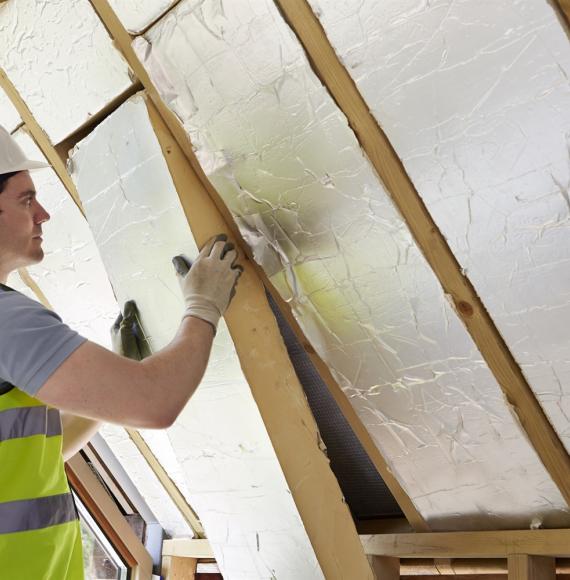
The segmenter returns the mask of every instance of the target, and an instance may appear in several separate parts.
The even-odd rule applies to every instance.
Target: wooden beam
[[[485,577],[491,575],[503,575],[505,578],[507,574],[507,559],[450,559],[449,575],[456,576],[480,576]],[[441,576],[441,570],[434,559],[427,559],[402,559],[400,570],[402,576]]]
[[[434,561],[434,565],[440,575],[454,575],[454,571],[452,562],[454,561],[450,558],[435,558]]]
[[[164,556],[162,562],[161,576],[165,580],[194,580],[197,568],[197,560],[190,558],[183,558],[172,556]]]
[[[547,557],[523,555],[517,554],[508,557],[508,580],[556,580],[556,572],[555,559],[551,557]]]
[[[196,539],[176,538],[178,539],[165,540],[163,543],[163,547],[162,554],[165,556],[171,556],[200,559],[215,559],[213,551],[208,540],[204,539]]]
[[[410,575],[406,575],[402,574],[401,577],[402,580],[450,580],[455,579],[455,576],[451,576],[447,575],[443,576],[439,574],[431,575],[421,575],[419,578],[416,574]],[[496,574],[488,575],[483,577],[479,575],[466,575],[461,578],[461,580],[507,580],[506,572],[505,574]],[[558,580],[565,580],[563,577]]]
[[[302,521],[325,577],[330,578],[372,578],[372,573],[361,545],[354,523],[327,458],[319,446],[318,430],[303,390],[296,375],[265,293],[265,289],[250,261],[245,260],[238,291],[225,317],[231,335],[245,376],[248,382]],[[199,247],[214,235],[223,232],[231,234],[227,225],[155,106],[147,100],[149,116],[161,147],[194,237]]]
[[[133,38],[144,35],[148,31],[158,22],[163,18],[164,18],[170,13],[175,10],[178,5],[185,0],[174,0],[170,5],[165,11],[155,18],[141,30],[135,34],[132,35],[132,39]]]
[[[109,4],[108,0],[90,0],[95,10],[128,63],[133,73],[142,83],[159,114],[183,152],[195,174],[195,183],[210,196],[225,222],[227,228],[242,250],[250,259],[257,275],[272,295],[300,342],[305,348],[318,372],[328,387],[348,422],[408,520],[416,531],[429,531],[430,528],[392,473],[387,463],[378,449],[371,436],[328,368],[309,343],[291,311],[290,307],[281,297],[270,282],[261,268],[253,261],[251,251],[243,240],[230,212],[220,196],[204,173],[196,157],[188,136],[176,116],[162,100],[143,65],[139,61],[131,45],[132,38],[123,26]]]
[[[539,403],[495,325],[431,216],[388,139],[379,126],[349,74],[338,58],[317,18],[306,0],[275,0],[278,7],[304,47],[316,73],[346,116],[361,145],[400,211],[417,243],[440,282],[446,295],[452,298],[456,311],[497,380],[536,452],[566,501],[570,506],[570,457]]]
[[[488,532],[456,532],[413,534],[392,534],[368,536],[361,537],[366,553],[370,555],[387,556],[403,558],[502,558],[521,553],[538,556],[570,557],[570,529],[551,530],[498,531]]]
[[[376,556],[369,556],[368,558],[372,568],[375,580],[399,580],[400,576],[400,560],[396,558]]]
[[[142,85],[138,81],[134,81],[130,86],[105,105],[102,109],[98,111],[90,117],[63,140],[54,145],[55,150],[66,167],[69,157],[69,151],[73,149],[77,143],[87,136],[102,122],[130,98],[142,89]]]
[[[158,460],[140,433],[133,429],[126,429],[129,436],[172,500],[198,538],[205,538],[205,532],[199,518],[180,491],[178,487],[170,477],[162,465]]]
[[[18,273],[22,281],[35,295],[38,299],[40,303],[48,309],[53,310],[53,308],[50,303],[46,296],[43,292],[39,286],[29,273],[26,267],[18,269]]]
[[[570,0],[552,0],[553,5],[559,9],[562,18],[567,26],[570,27]],[[568,33],[568,28],[567,31]]]
[[[66,463],[66,471],[73,488],[95,519],[118,552],[132,569],[131,576],[134,580],[146,580],[151,577],[153,564],[151,557],[118,508],[79,453]]]
[[[355,521],[357,530],[360,535],[367,535],[395,533],[409,533],[415,531],[410,524],[405,518],[389,518],[385,519],[363,520]]]
[[[504,579],[508,572],[507,559],[503,558],[468,559],[465,558],[461,559],[449,559],[449,575],[454,576],[474,576],[481,577],[481,580],[486,580],[488,576],[492,576],[503,575]],[[400,572],[402,576],[419,576],[423,577],[428,575],[439,576],[442,574],[440,566],[436,566],[435,560],[431,559],[401,559]],[[556,560],[556,571],[557,575],[566,574],[570,571],[570,562],[566,559],[561,558]]]
[[[58,176],[83,215],[84,213],[81,202],[74,183],[68,173],[64,163],[51,142],[47,135],[37,122],[26,104],[16,89],[7,76],[3,69],[0,69],[0,88],[3,89],[23,120],[26,128]]]

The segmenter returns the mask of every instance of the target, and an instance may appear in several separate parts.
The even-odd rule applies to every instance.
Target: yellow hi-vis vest
[[[62,452],[62,429],[59,411],[52,409],[7,383],[0,383],[0,577],[4,580],[83,580],[84,576],[80,528],[77,513],[65,473]]]

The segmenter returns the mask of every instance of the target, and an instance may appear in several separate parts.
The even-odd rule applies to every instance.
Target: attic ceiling
[[[336,473],[354,515],[366,517],[396,514],[394,499],[411,501],[413,517],[433,530],[517,529],[570,526],[567,488],[562,487],[570,446],[570,268],[570,47],[567,27],[555,3],[547,0],[348,0],[309,0],[308,4],[349,77],[375,122],[391,143],[400,172],[403,167],[465,280],[490,316],[488,326],[520,374],[520,381],[543,411],[542,421],[556,432],[562,475],[556,475],[536,442],[493,361],[493,348],[481,341],[442,282],[434,250],[417,237],[417,224],[402,214],[392,180],[381,171],[353,117],[331,89],[289,15],[286,0],[198,0],[135,2],[109,2],[132,38],[126,37],[149,77],[150,85],[192,144],[194,162],[214,189],[217,204],[234,223],[280,308],[295,322],[298,341],[277,312],[291,354],[302,342],[328,373],[323,383],[313,366],[303,384],[322,432],[342,440],[332,466],[357,457],[368,486],[360,487],[351,469]],[[182,308],[169,258],[176,253],[198,251],[186,217],[196,209],[180,205],[180,191],[163,154],[144,92],[125,100],[135,76],[88,0],[10,0],[0,5],[0,66],[54,146],[69,139],[75,146],[65,160],[81,201],[82,214],[54,172],[34,175],[53,219],[46,229],[46,261],[29,270],[36,288],[73,328],[108,348],[108,330],[122,302],[135,297],[153,350],[163,347],[174,333]],[[200,517],[226,577],[265,578],[268,569],[278,577],[324,577],[256,402],[230,333],[222,327],[204,384],[169,432],[142,435]],[[102,433],[170,534],[180,536],[193,534],[122,428],[108,427]],[[7,95],[0,91],[0,121],[35,158],[42,155]],[[334,402],[321,416],[311,393],[335,384],[353,414],[345,425]],[[371,440],[357,449],[348,444],[356,420]],[[382,458],[392,498],[367,454]],[[30,294],[29,287],[16,277],[12,283]]]

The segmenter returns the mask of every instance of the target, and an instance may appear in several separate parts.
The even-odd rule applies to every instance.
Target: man
[[[237,252],[224,236],[217,236],[204,247],[190,270],[185,274],[180,272],[181,257],[175,258],[186,310],[177,334],[169,345],[161,351],[141,361],[124,358],[86,340],[67,327],[56,314],[5,285],[11,271],[42,261],[42,228],[50,217],[38,200],[30,173],[47,165],[28,160],[14,140],[0,126],[0,577],[10,580],[74,580],[83,578],[81,542],[77,517],[64,471],[64,459],[74,454],[95,433],[99,420],[136,428],[165,428],[171,425],[199,384],[205,370],[218,321],[228,306],[243,268],[236,264]],[[62,432],[59,410],[64,411]]]

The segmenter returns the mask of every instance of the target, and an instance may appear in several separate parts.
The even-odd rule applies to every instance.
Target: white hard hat
[[[0,125],[0,175],[19,171],[40,169],[49,167],[49,164],[39,161],[29,160],[21,148],[10,134]]]

